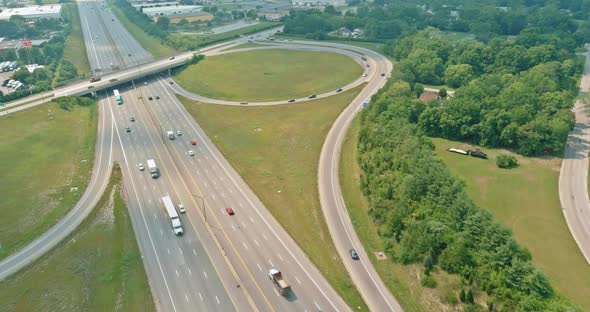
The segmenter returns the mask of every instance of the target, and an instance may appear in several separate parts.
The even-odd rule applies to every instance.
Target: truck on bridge
[[[157,178],[160,176],[160,172],[156,165],[155,161],[152,159],[148,159],[147,162],[148,167],[152,178],[156,179]]]
[[[117,104],[121,105],[122,103],[123,105],[123,100],[117,89],[114,89],[113,91]]]
[[[273,269],[275,268],[269,270],[269,277],[277,286],[281,295],[286,297],[290,295],[291,289],[290,285],[287,282],[283,277],[281,272],[277,269]]]
[[[168,196],[164,196],[166,197],[162,197],[162,202],[164,203],[165,209],[169,218],[170,218],[171,224],[174,234],[178,236],[183,234],[183,227],[177,212],[174,206],[170,197]]]

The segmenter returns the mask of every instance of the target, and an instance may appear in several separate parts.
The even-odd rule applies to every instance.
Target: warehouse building
[[[142,11],[145,14],[150,17],[159,16],[166,16],[186,14],[197,13],[201,12],[203,8],[202,6],[190,5],[179,5],[177,6],[169,6],[157,7],[143,8]]]
[[[62,6],[58,4],[52,4],[50,5],[35,5],[26,7],[18,8],[9,8],[1,12],[0,13],[0,20],[9,20],[11,16],[18,15],[24,17],[28,21],[32,21],[45,18],[48,19],[57,19],[61,18],[62,10]]]

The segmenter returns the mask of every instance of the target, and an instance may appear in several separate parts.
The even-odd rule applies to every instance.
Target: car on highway
[[[134,122],[135,120],[134,116],[131,116],[130,119],[131,122]]]
[[[367,77],[367,76],[366,72],[364,75],[363,73],[363,77]]]
[[[144,167],[143,163],[140,163],[139,162],[138,167],[140,171],[144,171],[145,167]]]
[[[370,67],[370,64],[366,64],[366,67]]]
[[[179,130],[178,129],[176,133],[177,135],[178,136],[182,136],[182,132]]]
[[[148,98],[150,101],[154,99],[152,98],[154,97],[150,96]]]
[[[178,208],[181,214],[182,213],[186,213],[186,209],[184,205],[183,204],[179,204],[178,207]]]
[[[115,82],[119,80],[117,78],[113,78],[108,81],[110,82]]]
[[[126,132],[129,132],[127,133],[131,132],[131,128],[130,127],[126,127]]]
[[[337,94],[339,92],[343,92],[341,91],[344,89],[340,88],[336,90]]]
[[[193,150],[189,150],[188,153],[189,156],[194,156],[195,154]]]
[[[240,102],[240,104],[245,105],[249,104],[247,103],[249,102]]]
[[[356,250],[353,248],[354,249],[350,249],[350,254],[352,259],[355,260],[359,260],[359,256]]]
[[[160,98],[158,94],[156,97],[156,100],[159,100]]]
[[[131,55],[132,54],[128,53],[128,57],[131,57]]]
[[[227,206],[226,211],[230,216],[235,214],[233,209],[231,207],[228,207]]]
[[[174,84],[174,82],[173,81],[169,81],[170,84]]]
[[[382,73],[381,76],[384,77],[385,75],[385,73]]]
[[[295,99],[291,99],[287,102],[291,103],[295,102]]]
[[[311,95],[307,98],[311,99],[315,98],[318,96],[314,94],[312,95]]]
[[[146,82],[144,82],[144,86],[147,86],[149,84]]]
[[[191,144],[194,145],[198,144],[197,143],[197,141],[195,140],[191,140]]]
[[[168,59],[170,60],[174,60],[175,58],[176,57],[172,56]]]

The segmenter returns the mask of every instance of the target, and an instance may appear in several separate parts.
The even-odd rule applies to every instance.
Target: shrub
[[[424,275],[422,279],[421,280],[421,285],[428,288],[435,288],[437,285],[437,283],[435,279],[430,275]]]
[[[518,167],[518,163],[517,159],[513,156],[509,155],[498,155],[496,159],[496,163],[497,167],[505,169],[509,169],[513,168]]]

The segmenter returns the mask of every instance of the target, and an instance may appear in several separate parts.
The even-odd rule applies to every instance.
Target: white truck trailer
[[[169,218],[170,218],[171,224],[174,234],[178,236],[183,234],[183,227],[177,212],[174,206],[170,197],[168,196],[164,196],[166,197],[162,197],[162,202],[164,203],[165,209]]]
[[[174,140],[175,139],[175,135],[173,131],[167,131],[167,135],[170,140]]]

